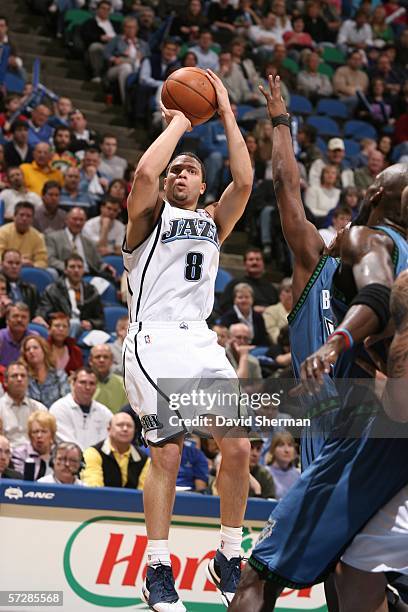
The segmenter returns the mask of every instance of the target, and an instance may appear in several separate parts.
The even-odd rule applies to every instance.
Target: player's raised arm
[[[159,179],[169,162],[176,146],[185,131],[191,130],[190,122],[181,111],[165,109],[162,105],[162,114],[168,125],[164,132],[153,142],[143,155],[138,164],[135,174],[131,192],[128,197],[128,221],[126,237],[126,244],[128,249],[133,249],[149,235],[159,215],[161,202],[158,201],[159,187]]]
[[[269,92],[260,85],[260,89],[266,99],[268,111],[273,124],[272,163],[273,182],[284,236],[295,258],[294,275],[294,285],[299,284],[302,291],[311,274],[314,270],[324,249],[324,242],[316,227],[306,219],[300,191],[300,175],[298,165],[294,154],[291,134],[289,126],[289,117],[281,93],[279,75],[274,79],[270,74],[269,79]]]
[[[235,119],[229,100],[227,91],[219,77],[210,70],[206,70],[207,74],[217,93],[218,111],[225,130],[228,146],[230,168],[233,179],[222,195],[214,212],[214,219],[218,228],[218,235],[220,242],[224,241],[231,232],[244,211],[252,189],[253,179],[253,171],[247,147]]]

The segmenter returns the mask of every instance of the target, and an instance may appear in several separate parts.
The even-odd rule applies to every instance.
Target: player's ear
[[[384,192],[384,188],[385,187],[381,186],[376,189],[372,195],[369,200],[369,203],[372,208],[377,207],[380,202],[382,198]]]
[[[205,182],[201,184],[200,191],[200,195],[203,195],[206,189],[206,184]]]

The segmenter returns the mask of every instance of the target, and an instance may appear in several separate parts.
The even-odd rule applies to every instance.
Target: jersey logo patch
[[[170,230],[162,233],[161,242],[164,244],[175,240],[192,239],[205,240],[210,242],[219,248],[219,244],[216,225],[212,222],[202,219],[172,219],[170,222]]]
[[[335,328],[333,321],[332,321],[326,317],[324,317],[324,323],[326,330],[328,336],[329,336],[334,332]]]
[[[146,344],[150,344],[151,343],[151,339],[149,335],[145,335],[144,338]]]
[[[140,419],[144,432],[146,432],[162,428],[163,426],[159,421],[156,415],[152,414],[153,415],[145,415]]]
[[[187,323],[183,321],[183,322],[180,323],[179,328],[182,329],[188,330],[189,328]]]

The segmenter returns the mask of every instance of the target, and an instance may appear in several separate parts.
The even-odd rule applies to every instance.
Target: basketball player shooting
[[[248,151],[231,109],[227,92],[220,79],[208,69],[207,75],[216,91],[218,110],[226,134],[232,180],[217,203],[203,210],[196,210],[199,197],[206,189],[203,164],[194,154],[184,153],[170,161],[177,144],[185,132],[191,130],[191,123],[181,111],[161,109],[167,128],[150,146],[139,162],[128,202],[128,222],[123,252],[125,267],[128,272],[128,295],[130,324],[124,347],[125,384],[130,403],[140,416],[145,438],[151,449],[151,465],[144,488],[144,505],[148,544],[148,568],[141,595],[152,610],[160,612],[183,612],[185,608],[175,589],[169,554],[168,538],[185,428],[176,429],[166,438],[157,414],[158,397],[166,397],[158,385],[158,378],[175,379],[233,379],[237,377],[215,335],[205,323],[212,310],[220,244],[226,239],[243,213],[252,188],[253,174]],[[248,439],[223,436],[214,430],[213,435],[221,451],[222,461],[217,482],[221,509],[221,527],[220,546],[207,569],[207,575],[220,590],[225,606],[231,601],[240,577],[240,553],[243,521],[248,493],[250,444]],[[159,195],[159,177],[167,168],[163,201]]]

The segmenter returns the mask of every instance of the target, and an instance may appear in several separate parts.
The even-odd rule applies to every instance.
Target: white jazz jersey
[[[145,321],[203,321],[209,317],[213,307],[215,282],[219,261],[219,243],[216,224],[210,215],[204,210],[191,211],[171,206],[168,202],[164,200],[160,216],[151,233],[141,244],[131,251],[124,244],[123,251],[124,266],[128,273],[128,303],[130,322]]]

